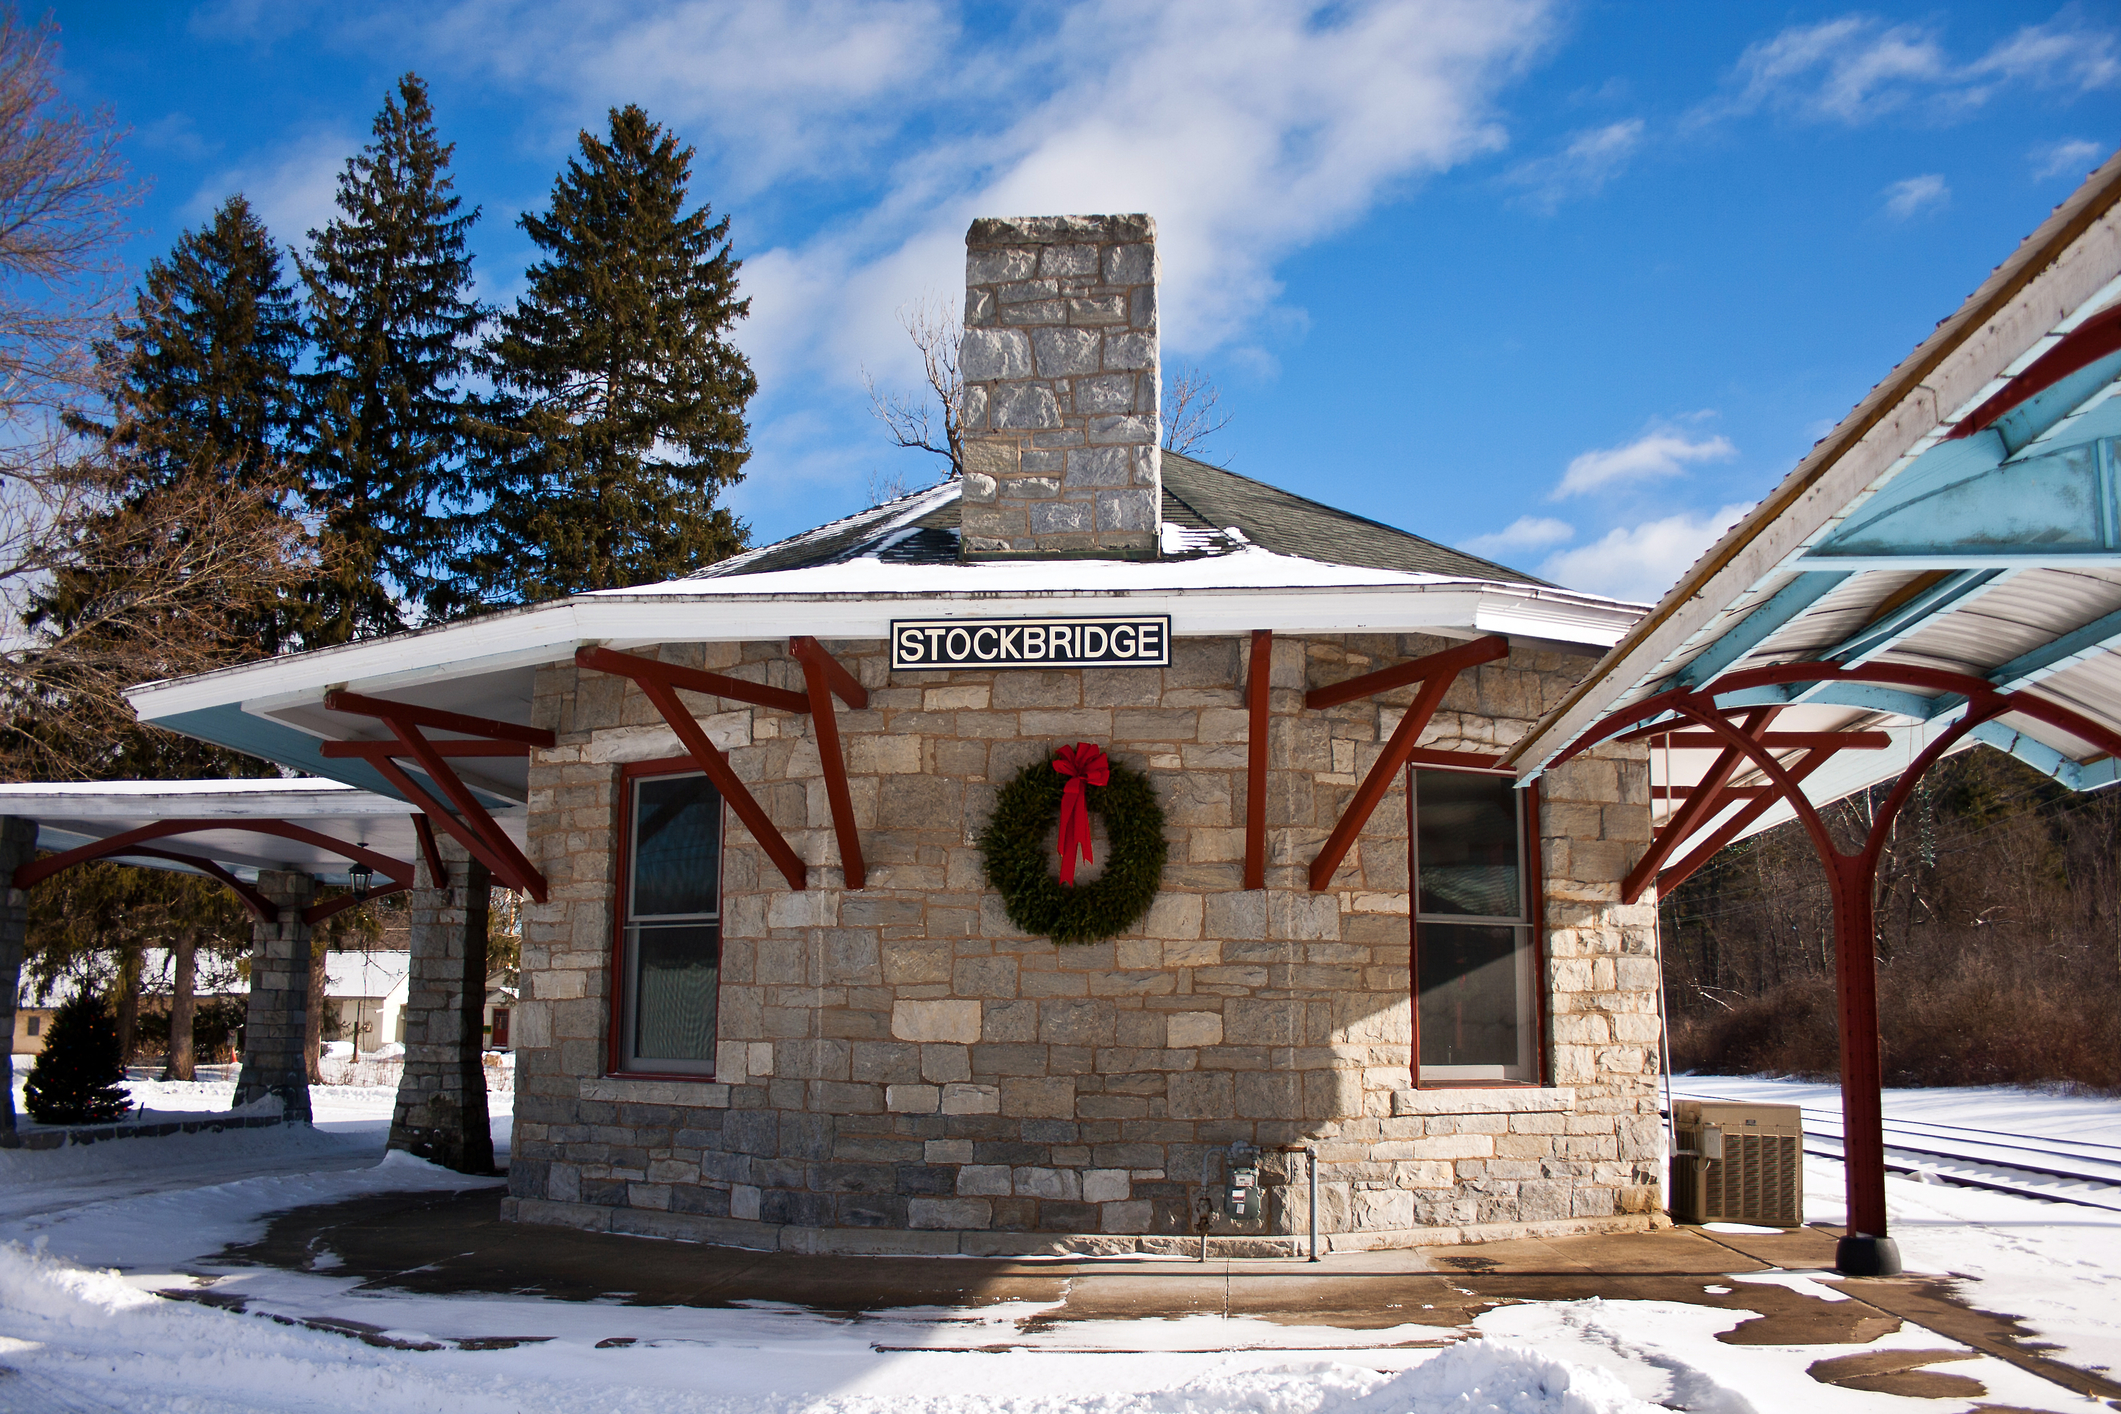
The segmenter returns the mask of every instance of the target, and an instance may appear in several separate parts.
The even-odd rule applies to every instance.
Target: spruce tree
[[[192,472],[208,472],[252,486],[290,487],[290,439],[299,416],[296,368],[305,347],[300,308],[282,269],[279,249],[242,194],[229,197],[205,227],[182,235],[167,259],[149,262],[133,313],[97,351],[112,380],[115,418],[108,430],[113,448],[135,462],[134,476],[168,481]]]
[[[298,265],[307,288],[317,369],[305,379],[311,493],[321,507],[324,530],[342,551],[341,567],[320,587],[312,643],[336,642],[404,627],[430,611],[447,558],[447,505],[461,496],[462,399],[457,383],[467,369],[483,311],[470,295],[472,272],[465,236],[480,212],[463,213],[448,172],[453,145],[439,142],[424,81],[408,72],[375,121],[372,142],[347,162],[338,184],[339,217],[312,235],[313,251]]]
[[[85,987],[58,1008],[44,1045],[32,1066],[25,1087],[25,1106],[32,1119],[45,1124],[107,1123],[123,1116],[129,1108],[129,1094],[121,1087],[125,1077],[121,1061],[118,1028],[102,997]]]
[[[742,549],[747,531],[716,498],[740,479],[749,451],[744,410],[757,385],[747,361],[726,337],[749,304],[736,296],[739,263],[728,245],[729,219],[714,220],[706,204],[686,210],[692,150],[631,105],[611,111],[608,141],[583,131],[579,151],[556,181],[549,213],[524,215],[520,225],[546,256],[528,271],[528,289],[485,348],[496,392],[477,417],[476,496],[486,505],[470,522],[460,576],[461,605],[525,602],[681,576]]]

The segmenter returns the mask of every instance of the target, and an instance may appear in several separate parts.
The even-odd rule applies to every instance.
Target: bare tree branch
[[[1187,456],[1198,456],[1205,451],[1205,443],[1228,425],[1234,415],[1219,408],[1219,390],[1203,371],[1196,367],[1185,366],[1174,369],[1166,378],[1163,394],[1163,445],[1165,450]]]
[[[895,445],[946,458],[949,476],[961,475],[963,464],[962,425],[961,420],[963,388],[958,362],[962,331],[954,301],[925,298],[898,311],[898,318],[921,355],[928,390],[926,394],[880,393],[872,377],[864,373],[873,415],[882,422]],[[872,477],[872,504],[879,504],[878,487]],[[897,477],[884,484],[900,486],[903,495],[903,483]]]

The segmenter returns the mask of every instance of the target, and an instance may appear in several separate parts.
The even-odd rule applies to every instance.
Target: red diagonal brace
[[[1264,889],[1266,780],[1270,715],[1271,630],[1253,631],[1247,691],[1249,718],[1245,859],[1243,887],[1247,890]]]
[[[1678,863],[1660,871],[1656,878],[1661,896],[1675,889],[1783,797],[1780,788],[1770,785],[1761,788],[1750,804],[1708,836]],[[1788,769],[1790,780],[1800,783],[1836,754],[1832,748],[1811,751]]]
[[[854,817],[833,699],[835,691],[852,706],[866,706],[867,696],[858,683],[810,636],[797,636],[790,639],[790,651],[803,668],[810,710],[843,870],[844,888],[860,891],[865,885],[865,864]],[[853,684],[853,696],[839,686],[839,678]]]
[[[1449,677],[1464,669],[1506,657],[1508,652],[1507,639],[1498,635],[1490,635],[1463,645],[1307,692],[1305,703],[1307,709],[1320,710],[1433,678],[1440,673]]]
[[[216,862],[196,856],[150,847],[139,847],[123,851],[128,857],[150,857],[176,862],[198,870],[222,883],[234,892],[253,917],[262,922],[270,923],[277,920],[277,906],[259,891]]]
[[[638,685],[678,737],[682,746],[725,799],[794,890],[805,889],[806,867],[677,696],[669,676],[660,672],[635,673],[641,664],[658,669],[666,666],[607,650],[587,648],[577,651],[576,660],[580,666],[630,678]]]
[[[423,857],[427,863],[430,871],[430,887],[436,889],[448,888],[449,872],[441,856],[431,823],[427,815],[423,812],[412,816],[417,840]]]
[[[679,689],[799,714],[810,712],[810,701],[805,694],[754,683],[720,674],[666,663],[636,655],[598,647],[586,647],[576,651],[577,665],[597,671],[622,676],[643,684],[652,679]],[[849,701],[851,706],[866,706],[865,693],[860,702]]]
[[[1677,809],[1622,884],[1621,895],[1623,903],[1634,904],[1657,875],[1665,860],[1703,823],[1730,801],[1723,793],[1732,776],[1747,762],[1744,751],[1727,746],[1683,803]],[[1740,730],[1755,741],[1781,709],[1760,707],[1749,712]]]
[[[1406,764],[1420,736],[1458,674],[1463,668],[1507,654],[1507,642],[1497,636],[1421,659],[1390,672],[1401,673],[1424,664],[1435,664],[1384,750],[1359,787],[1310,869],[1310,886],[1313,891],[1324,891],[1365,823]]]
[[[548,897],[545,880],[421,731],[422,726],[538,746],[551,746],[556,738],[550,731],[338,691],[326,694],[326,709],[378,718],[398,737],[390,752],[367,758],[406,798],[467,848],[505,886],[525,893],[541,904]],[[397,761],[409,757],[447,796],[454,813],[413,782]]]

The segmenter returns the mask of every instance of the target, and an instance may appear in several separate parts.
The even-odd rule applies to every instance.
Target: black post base
[[[1836,1270],[1847,1276],[1884,1277],[1899,1275],[1903,1269],[1896,1242],[1892,1238],[1858,1234],[1851,1234],[1838,1239],[1836,1255]]]

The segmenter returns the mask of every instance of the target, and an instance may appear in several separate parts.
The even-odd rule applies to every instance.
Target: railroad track
[[[1926,1181],[2121,1212],[2121,1144],[2053,1138],[1928,1121],[1888,1118],[1883,1123],[1886,1169]],[[1805,1153],[1838,1161],[1844,1158],[1841,1114],[1836,1110],[1802,1107]],[[1675,1097],[1714,1100],[1717,1096],[1675,1092]]]

